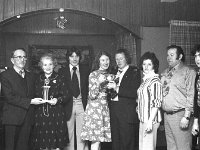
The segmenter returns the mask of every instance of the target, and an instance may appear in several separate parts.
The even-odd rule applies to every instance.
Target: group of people
[[[91,72],[87,65],[80,65],[81,56],[81,52],[74,47],[67,51],[66,56],[67,65],[58,70],[58,72],[54,70],[56,60],[52,54],[44,54],[40,59],[39,65],[42,71],[40,74],[34,74],[25,70],[27,58],[25,50],[21,48],[16,49],[12,52],[10,60],[14,66],[1,73],[2,92],[5,97],[5,104],[3,110],[3,123],[5,126],[5,150],[51,150],[55,149],[66,150],[101,150],[101,142],[112,142],[112,150],[133,150],[139,148],[139,150],[156,150],[157,132],[162,118],[161,107],[164,113],[164,123],[167,145],[167,150],[191,150],[192,146],[192,134],[197,135],[199,131],[200,93],[200,73],[192,68],[184,64],[185,56],[181,46],[172,45],[167,47],[167,56],[168,68],[159,76],[158,72],[159,66],[159,61],[154,52],[146,52],[141,56],[140,61],[139,68],[131,65],[131,58],[129,52],[125,49],[120,49],[116,51],[114,56],[116,65],[112,65],[111,57],[109,53],[105,51],[100,51],[96,56],[92,65]],[[200,68],[200,46],[196,46],[193,53],[197,67]]]

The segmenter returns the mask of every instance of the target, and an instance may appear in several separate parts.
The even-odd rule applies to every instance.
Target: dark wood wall
[[[40,10],[58,8],[64,8],[78,10],[94,14],[105,17],[129,29],[139,35],[139,30],[140,26],[168,26],[168,22],[172,19],[183,20],[189,20],[200,21],[200,0],[179,0],[173,3],[161,3],[161,0],[0,0],[0,22],[16,15],[30,12]]]

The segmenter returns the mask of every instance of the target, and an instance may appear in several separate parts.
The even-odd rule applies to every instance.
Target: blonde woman
[[[36,81],[35,87],[37,96],[43,98],[44,88],[44,86],[49,87],[48,96],[46,99],[43,99],[46,103],[39,105],[35,107],[35,122],[33,132],[33,147],[36,149],[50,150],[57,149],[61,149],[67,146],[68,140],[69,142],[68,135],[67,122],[64,109],[63,106],[64,104],[67,100],[69,95],[65,84],[62,77],[57,74],[57,73],[53,71],[55,66],[54,63],[55,60],[51,54],[45,54],[41,57],[40,62],[40,66],[43,72],[38,77]]]

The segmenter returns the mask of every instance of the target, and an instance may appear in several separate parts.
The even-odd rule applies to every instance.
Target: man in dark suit
[[[30,105],[33,104],[39,104],[43,103],[41,98],[34,98],[34,76],[29,72],[28,72],[24,69],[26,62],[27,59],[26,54],[24,49],[20,48],[13,51],[11,57],[11,61],[13,65],[13,67],[4,71],[1,75],[2,90],[3,94],[5,97],[5,104],[3,110],[3,117],[2,121],[5,126],[5,150],[29,150],[28,144],[29,140],[31,126],[33,122],[33,118],[34,112],[33,106]]]
[[[77,145],[77,150],[85,150],[88,148],[87,144],[83,141],[82,141],[80,137],[82,126],[84,110],[85,110],[87,104],[88,88],[88,84],[89,68],[86,66],[80,65],[79,63],[81,59],[81,54],[79,50],[74,47],[67,51],[66,57],[67,61],[67,66],[64,67],[59,70],[59,74],[65,76],[66,82],[69,86],[69,92],[70,92],[72,96],[69,100],[67,104],[66,102],[65,108],[68,122],[67,121],[68,126],[69,138],[69,145],[64,149],[67,150],[74,150],[75,145]],[[75,139],[75,135],[77,143],[74,143]],[[76,130],[76,133],[73,132]]]
[[[118,67],[118,70],[114,71],[114,75],[115,73],[119,78],[119,82],[117,83],[113,82],[108,85],[109,88],[113,88],[117,91],[117,96],[111,99],[110,104],[110,110],[111,126],[112,148],[114,150],[134,150],[135,147],[137,147],[138,137],[139,123],[136,112],[136,108],[137,90],[140,84],[141,78],[139,69],[133,66],[129,66],[129,65],[131,61],[130,56],[127,50],[123,49],[120,49],[116,52],[115,57],[116,63]]]

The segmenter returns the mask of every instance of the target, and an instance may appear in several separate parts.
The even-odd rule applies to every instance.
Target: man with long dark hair
[[[65,81],[69,86],[69,92],[72,95],[69,100],[67,104],[66,102],[65,108],[68,122],[67,121],[68,126],[69,138],[69,145],[64,149],[67,150],[74,150],[75,145],[77,145],[77,150],[84,150],[88,147],[87,146],[85,142],[81,140],[80,136],[82,127],[84,110],[85,110],[87,103],[88,88],[88,84],[89,68],[80,64],[81,56],[81,52],[76,47],[72,47],[71,49],[67,51],[66,55],[67,65],[59,70],[59,74],[63,75],[65,77]],[[77,143],[74,142],[76,137],[76,139]]]

